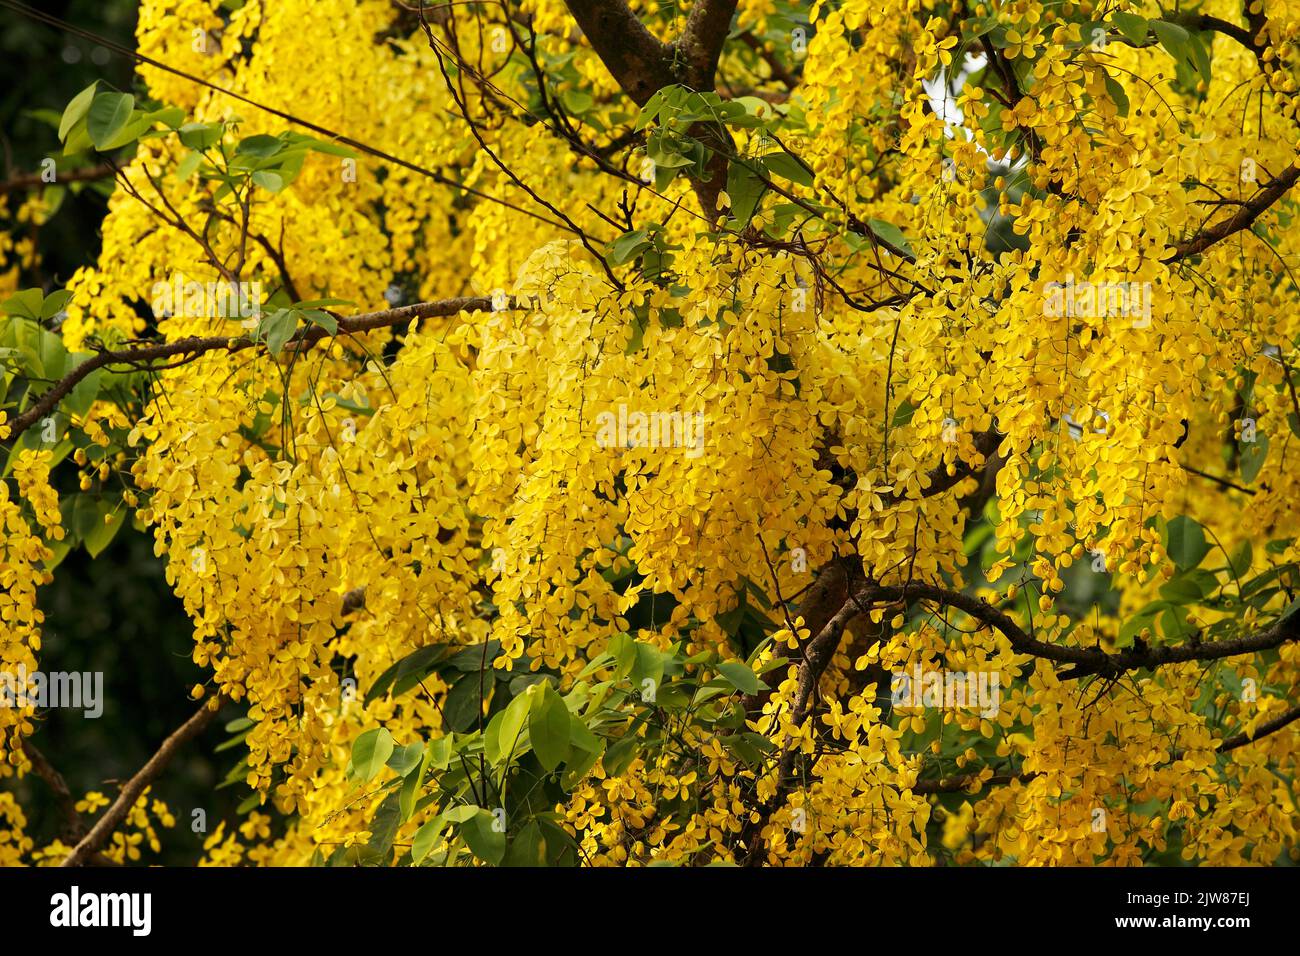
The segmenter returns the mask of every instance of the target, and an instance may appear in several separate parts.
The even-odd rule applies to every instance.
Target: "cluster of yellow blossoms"
[[[822,706],[799,718],[799,596],[838,558],[881,585],[942,581],[1006,609],[1041,642],[1076,648],[1125,646],[1119,629],[1175,575],[1162,530],[1178,514],[1198,519],[1226,556],[1255,541],[1236,577],[1300,560],[1293,536],[1300,481],[1286,460],[1300,427],[1291,378],[1300,326],[1294,201],[1262,213],[1256,226],[1190,254],[1184,244],[1298,160],[1295,46],[1300,4],[1264,0],[1269,71],[1243,45],[1211,32],[1213,71],[1189,88],[1164,50],[1091,35],[1080,23],[1104,19],[1089,3],[985,2],[966,14],[1000,45],[970,39],[936,0],[814,4],[810,26],[785,37],[774,3],[742,1],[736,25],[801,74],[793,89],[740,42],[726,45],[719,76],[785,114],[780,151],[760,131],[735,130],[737,153],[758,161],[788,148],[813,175],[766,194],[749,222],[714,231],[684,175],[660,191],[609,169],[603,150],[634,115],[558,0],[522,3],[593,150],[580,157],[536,120],[536,80],[494,20],[447,6],[469,71],[443,82],[437,46],[389,0],[249,0],[230,13],[216,0],[143,0],[138,35],[142,53],[409,162],[313,154],[290,189],[258,195],[247,224],[212,217],[211,185],[172,175],[187,150],[168,137],[143,143],[109,205],[99,263],[76,274],[63,335],[69,350],[116,336],[243,335],[235,320],[205,315],[142,316],[155,282],[221,279],[203,243],[261,285],[383,310],[385,288],[409,301],[476,295],[506,304],[330,340],[313,349],[212,351],[159,372],[152,400],[132,429],[134,497],[194,626],[194,660],[250,721],[244,783],[289,820],[274,836],[262,811],[206,840],[206,865],[302,863],[365,838],[382,793],[358,794],[347,770],[353,739],[376,725],[405,742],[442,731],[447,684],[434,674],[418,693],[362,700],[383,671],[424,645],[501,643],[503,656],[571,683],[622,632],[667,648],[738,650],[728,619],[755,588],[767,596],[775,638],[758,660],[790,655],[746,729],[768,738],[775,758],[750,768],[716,735],[683,723],[678,751],[638,754],[615,774],[598,762],[558,809],[589,864],[733,860],[738,838],[757,825],[770,863],[925,864],[941,853],[958,862],[1139,863],[1165,853],[1209,863],[1269,862],[1296,845],[1297,726],[1220,755],[1221,738],[1278,716],[1300,675],[1296,646],[1212,665],[1185,663],[1085,685],[958,615],[877,608],[855,618],[819,684]],[[0,482],[0,664],[35,668],[44,539],[60,537],[58,507],[39,453],[15,466],[21,505]],[[998,673],[1004,693],[992,710],[886,710],[863,677],[916,669]],[[160,69],[140,67],[150,94],[204,122],[239,121],[238,136],[279,133],[285,121]],[[597,262],[589,252],[637,229],[652,231],[670,272]],[[0,709],[0,754],[19,767],[30,715]],[[1112,603],[1077,613],[1089,563],[1111,575]],[[1233,620],[1248,632],[1261,610],[1196,608],[1196,628]],[[204,236],[164,227],[135,194],[157,195]],[[1184,466],[1224,475],[1243,454],[1264,456],[1249,478],[1203,479]],[[1082,289],[1123,290],[1123,310],[1076,302]],[[667,39],[682,25],[649,2],[632,4]],[[800,781],[778,780],[778,757],[799,754]],[[1230,0],[1206,0],[1204,13],[1240,19]],[[396,836],[406,846],[428,814],[417,810]],[[1260,691],[1248,701],[1224,689],[1247,679]],[[135,842],[156,839],[141,807]],[[722,223],[742,201],[724,191]],[[1243,445],[1242,420],[1266,443]],[[135,859],[130,839],[108,854]]]

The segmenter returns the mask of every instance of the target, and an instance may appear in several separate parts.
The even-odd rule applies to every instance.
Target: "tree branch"
[[[918,498],[928,498],[942,493],[954,487],[966,478],[978,474],[994,455],[1000,442],[996,429],[992,428],[986,431],[977,433],[973,436],[976,449],[986,460],[978,469],[963,461],[957,461],[953,473],[949,474],[947,464],[937,465],[926,474],[926,483]],[[910,499],[904,490],[896,488],[892,493],[881,496],[886,505],[893,505]]]
[[[234,352],[258,346],[260,343],[249,337],[210,336],[206,337],[191,336],[168,343],[114,350],[105,349],[78,365],[60,379],[27,410],[8,423],[12,440],[56,408],[58,404],[80,382],[97,369],[116,364],[130,365],[184,355],[187,361],[205,353],[220,350]],[[492,311],[492,300],[485,297],[462,297],[422,303],[339,319],[337,335],[351,334],[397,325],[420,318],[451,315],[465,311]],[[330,335],[323,327],[313,326],[291,337],[286,347],[308,348]],[[516,307],[512,299],[509,307]]]
[[[910,788],[913,793],[924,794],[957,793],[965,791],[973,785],[988,786],[1004,785],[1014,782],[1027,783],[1040,775],[1036,772],[1026,772],[1017,774],[997,774],[981,782],[978,772],[918,782]],[[1261,739],[1300,719],[1300,707],[1296,707],[1260,725],[1252,737],[1243,732],[1222,740],[1214,750],[1218,753],[1226,753]],[[1174,754],[1174,759],[1181,759],[1184,753],[1180,751]]]
[[[221,698],[216,698],[207,702],[192,716],[163,742],[151,758],[123,787],[119,796],[81,840],[60,866],[67,867],[81,866],[106,843],[113,832],[127,816],[143,792],[165,769],[180,748],[199,735],[216,718]]]
[[[737,5],[737,0],[695,0],[682,34],[675,45],[685,58],[687,84],[699,91],[712,91],[715,86],[715,72]]]
[[[1190,256],[1198,254],[1223,239],[1249,227],[1300,178],[1300,167],[1293,163],[1241,207],[1236,213],[1212,227],[1206,228],[1189,240],[1176,246],[1174,252],[1163,261],[1172,264]]]
[[[675,81],[670,65],[671,53],[670,47],[657,39],[622,0],[565,0],[567,6],[595,51],[624,92],[639,106],[644,105],[655,92]]]
[[[1149,669],[1175,663],[1213,660],[1271,649],[1300,638],[1300,615],[1291,615],[1252,635],[1206,643],[1188,643],[1155,647],[1141,646],[1111,654],[1096,648],[1073,647],[1044,643],[1026,632],[1006,614],[979,598],[930,584],[913,583],[903,586],[869,585],[854,596],[861,605],[914,599],[927,600],[959,609],[1003,634],[1018,652],[1073,666],[1060,674],[1062,679],[1075,679],[1096,674],[1114,675],[1137,669]]]
[[[1242,732],[1231,737],[1224,739],[1216,749],[1221,753],[1230,751],[1246,745],[1267,736],[1300,719],[1300,705],[1268,721],[1263,723],[1257,727],[1253,735]]]
[[[96,166],[73,170],[61,173],[55,172],[55,181],[47,182],[41,173],[15,177],[0,182],[0,194],[38,187],[61,185],[66,183],[98,180],[112,177],[114,170],[110,164],[103,164]]]
[[[763,42],[750,31],[747,30],[739,34],[739,38],[768,65],[772,78],[783,84],[787,89],[792,91],[798,86],[799,80],[785,65],[777,56],[767,49]]]
[[[1161,19],[1196,31],[1207,32],[1216,32],[1230,38],[1251,52],[1256,58],[1262,69],[1266,66],[1263,58],[1265,46],[1257,43],[1249,30],[1217,17],[1204,14],[1185,11],[1166,11],[1161,14]]]
[[[79,840],[85,835],[86,829],[84,821],[75,806],[75,799],[63,777],[38,748],[28,738],[21,738],[21,746],[31,763],[34,771],[51,789],[64,821],[61,831],[62,838],[67,842],[73,843]]]

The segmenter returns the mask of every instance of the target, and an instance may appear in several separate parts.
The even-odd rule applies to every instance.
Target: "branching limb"
[[[60,866],[73,867],[84,865],[88,858],[100,850],[132,809],[142,793],[165,769],[179,750],[196,737],[216,718],[221,698],[207,702],[192,716],[163,742],[151,758],[123,787],[118,797],[76,846]]]
[[[236,352],[259,346],[259,342],[249,337],[210,336],[184,338],[169,343],[120,349],[105,349],[78,365],[60,379],[29,408],[8,423],[11,440],[54,410],[76,385],[97,369],[115,365],[131,365],[181,356],[191,360],[209,352],[220,351]],[[428,302],[339,319],[338,334],[352,334],[398,325],[421,318],[447,316],[466,311],[492,311],[493,301],[485,297],[463,297]],[[318,326],[310,326],[290,339],[286,347],[300,350],[311,347],[330,334]]]
[[[565,0],[567,6],[595,51],[624,92],[639,106],[644,105],[656,91],[675,82],[671,66],[671,49],[651,33],[623,0]]]
[[[676,45],[685,62],[687,84],[698,91],[710,91],[714,89],[716,68],[736,10],[737,0],[695,0],[683,32]]]
[[[93,181],[111,178],[114,173],[114,167],[107,163],[96,166],[56,173],[56,179],[52,182],[46,182],[41,173],[15,177],[0,182],[0,194],[24,190],[24,189],[63,185],[67,183]]]
[[[1176,246],[1174,252],[1163,261],[1171,264],[1204,251],[1218,242],[1242,230],[1250,228],[1257,219],[1286,193],[1300,178],[1300,166],[1293,163],[1274,179],[1263,187],[1253,198],[1245,202],[1237,212],[1213,226],[1204,229],[1190,239]]]
[[[62,775],[48,760],[40,750],[27,738],[22,738],[21,743],[24,752],[31,763],[34,771],[46,784],[52,792],[63,819],[61,830],[61,837],[65,842],[74,843],[80,840],[86,833],[85,823],[75,805],[75,799]]]

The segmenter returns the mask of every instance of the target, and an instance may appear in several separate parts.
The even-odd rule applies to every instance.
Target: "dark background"
[[[197,709],[187,690],[208,677],[191,660],[191,623],[166,583],[162,561],[153,555],[152,538],[125,526],[94,563],[78,548],[56,569],[54,583],[40,591],[38,600],[47,617],[39,663],[44,670],[104,672],[103,715],[87,720],[79,710],[54,710],[42,715],[33,742],[63,775],[77,799],[93,788],[114,799],[118,781],[131,777],[152,754],[160,742]],[[97,78],[124,92],[132,89],[133,63],[91,41],[62,33],[0,7],[0,155],[5,179],[36,173],[44,156],[62,157],[55,129],[31,113],[42,108],[61,114],[69,100]],[[239,715],[230,707],[200,740],[184,748],[150,793],[166,802],[177,819],[172,831],[158,830],[164,851],[156,857],[145,848],[140,863],[186,864],[197,861],[203,840],[221,819],[236,820],[234,808],[248,791],[241,785],[216,791],[215,787],[240,757],[237,749],[213,755],[213,747],[227,736],[221,725]],[[106,200],[90,189],[69,193],[55,216],[37,234],[42,263],[39,273],[23,275],[20,287],[59,288],[78,267],[96,261]],[[135,0],[35,0],[29,5],[133,49],[136,11]],[[17,783],[9,777],[0,786],[16,791],[29,821],[28,833],[39,848],[58,834],[59,817],[48,787],[32,773]],[[197,807],[206,811],[208,834],[191,832],[191,811]],[[15,212],[23,197],[12,193],[9,209]]]

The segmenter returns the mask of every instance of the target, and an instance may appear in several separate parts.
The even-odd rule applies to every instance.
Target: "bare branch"
[[[0,194],[34,188],[62,185],[66,183],[90,181],[105,179],[113,175],[114,169],[109,163],[55,174],[57,178],[52,182],[46,182],[41,173],[15,177],[0,182]]]
[[[1227,752],[1246,745],[1267,736],[1300,719],[1300,706],[1289,710],[1274,718],[1259,725],[1252,734],[1242,732],[1226,739],[1221,742],[1217,749],[1219,753]]]
[[[656,91],[676,81],[670,65],[672,50],[653,35],[622,0],[565,0],[567,6],[595,51],[624,92],[639,106],[644,105]]]
[[[1075,679],[1096,674],[1114,675],[1132,670],[1153,668],[1176,663],[1213,660],[1271,649],[1300,638],[1300,614],[1284,617],[1271,626],[1251,635],[1207,643],[1193,642],[1155,647],[1139,646],[1111,654],[1096,648],[1073,647],[1046,643],[1027,633],[1006,614],[981,599],[931,584],[913,583],[903,586],[867,585],[853,599],[863,605],[913,600],[924,600],[959,609],[1003,634],[1018,652],[1073,666],[1061,674],[1062,679]]]
[[[682,34],[675,45],[685,59],[687,84],[700,91],[710,91],[714,89],[716,68],[737,6],[737,0],[695,0]]]
[[[1197,255],[1216,243],[1250,226],[1294,185],[1300,176],[1300,167],[1293,163],[1248,201],[1234,214],[1216,225],[1203,230],[1189,240],[1176,246],[1173,254],[1165,259],[1165,263],[1174,263],[1193,255]]]
[[[76,846],[60,866],[69,867],[81,866],[106,843],[114,831],[126,817],[144,791],[166,768],[179,749],[199,735],[215,718],[219,709],[220,697],[207,702],[192,716],[163,742],[151,758],[123,787],[118,797]]]

